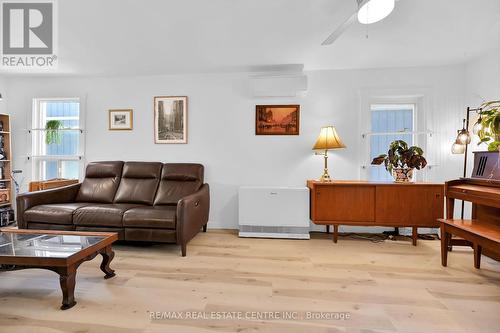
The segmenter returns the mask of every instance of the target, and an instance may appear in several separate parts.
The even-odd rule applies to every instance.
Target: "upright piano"
[[[499,171],[497,166],[491,165],[494,167],[492,172],[485,172],[484,168],[476,155],[476,165],[475,165],[472,178],[462,178],[446,182],[445,186],[446,206],[446,219],[440,219],[441,225],[442,249],[442,262],[445,267],[447,263],[447,252],[457,245],[464,245],[473,247],[475,252],[474,261],[475,267],[479,269],[481,253],[490,257],[496,260],[500,260],[500,180],[495,179]],[[472,203],[472,215],[470,220],[460,219],[454,219],[454,207],[456,199],[466,201]],[[451,235],[457,236],[461,238],[452,238]]]

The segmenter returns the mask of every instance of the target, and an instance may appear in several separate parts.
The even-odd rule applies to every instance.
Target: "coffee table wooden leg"
[[[63,299],[62,304],[60,308],[62,310],[66,310],[72,308],[76,303],[74,296],[75,285],[76,273],[76,267],[72,266],[66,268],[61,268],[58,272],[60,276],[60,284],[63,295]]]
[[[114,270],[110,268],[110,264],[112,260],[114,257],[114,252],[111,247],[112,246],[107,246],[99,252],[102,256],[103,258],[102,262],[100,266],[101,270],[106,274],[104,278],[107,279],[111,278],[115,276]]]

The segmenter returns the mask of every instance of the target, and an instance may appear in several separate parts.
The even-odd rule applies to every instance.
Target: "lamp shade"
[[[459,131],[456,142],[464,145],[466,144],[470,144],[472,139],[470,134],[467,130],[463,129]]]
[[[460,143],[455,142],[452,146],[451,150],[452,154],[464,154],[465,152],[465,145]]]
[[[483,126],[481,114],[477,122],[474,124],[473,129],[473,134],[478,135],[481,130],[483,130]]]
[[[313,147],[313,150],[324,150],[344,148],[346,147],[340,138],[336,131],[335,127],[331,126],[326,126],[321,128],[321,130],[317,140]]]

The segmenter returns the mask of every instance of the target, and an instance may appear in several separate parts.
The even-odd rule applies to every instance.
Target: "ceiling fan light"
[[[371,24],[379,21],[383,19],[389,15],[393,11],[395,4],[395,0],[368,0],[363,4],[359,7],[358,14],[358,21],[363,24]]]

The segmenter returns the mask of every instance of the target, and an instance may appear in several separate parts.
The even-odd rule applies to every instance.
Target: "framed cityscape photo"
[[[133,130],[133,109],[114,109],[109,111],[109,130]]]
[[[182,143],[187,143],[187,96],[158,96],[154,98],[154,131],[155,143],[159,144]]]
[[[255,135],[299,135],[299,121],[300,105],[256,105]]]

